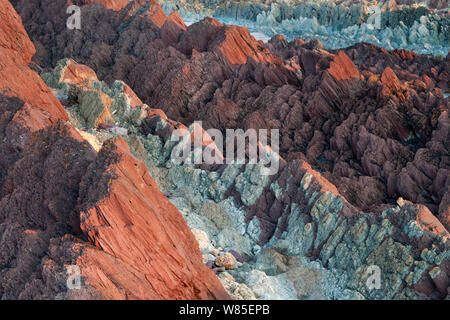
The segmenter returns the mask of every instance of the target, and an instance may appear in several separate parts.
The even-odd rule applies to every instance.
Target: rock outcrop
[[[33,44],[29,39],[20,19],[10,4],[5,0],[0,12],[2,23],[2,27],[0,31],[0,47],[2,58],[2,76],[0,80],[0,94],[10,97],[15,97],[24,102],[25,106],[16,116],[23,126],[27,127],[33,131],[40,129],[60,119],[67,120],[67,116],[60,103],[45,85],[41,78],[34,72],[28,68],[22,67],[31,63],[31,59],[35,53],[35,48]],[[31,117],[35,121],[26,121]]]
[[[211,18],[207,18],[201,23],[194,25],[185,32],[177,47],[181,52],[189,56],[192,55],[193,50],[200,52],[208,51],[217,55],[222,63],[231,68],[245,64],[249,58],[257,62],[280,63],[266,48],[254,39],[246,28],[234,26],[225,26]]]
[[[146,166],[131,155],[124,141],[119,139],[107,141],[98,153],[78,130],[67,123],[68,115],[57,98],[34,71],[28,68],[34,47],[24,31],[20,19],[9,2],[1,0],[0,57],[2,65],[0,103],[0,165],[0,299],[227,299],[228,295],[212,271],[202,264],[202,258],[194,237],[177,209],[166,199],[148,173]],[[85,88],[91,86],[97,75],[90,69],[67,59],[56,72],[55,83],[77,84]],[[118,100],[125,95],[134,108],[137,98],[127,93],[128,87],[119,84],[115,87]],[[80,288],[71,288],[68,284],[76,269],[80,271]]]
[[[54,238],[54,250],[71,247],[74,238],[81,237],[91,243],[77,261],[86,271],[86,280],[92,279],[89,293],[113,298],[138,297],[144,290],[149,298],[183,297],[177,284],[169,282],[171,291],[147,289],[144,273],[159,278],[158,270],[153,270],[139,246],[147,243],[150,250],[159,244],[141,236],[149,223],[159,225],[165,221],[152,210],[144,217],[132,208],[164,208],[172,213],[174,226],[183,225],[169,201],[176,206],[194,232],[203,256],[185,247],[178,248],[178,235],[153,233],[167,239],[161,246],[173,256],[181,255],[183,268],[173,270],[171,258],[160,256],[156,263],[177,274],[185,285],[185,298],[222,298],[227,296],[212,275],[215,271],[232,298],[240,299],[387,299],[447,298],[449,285],[449,134],[448,99],[441,93],[449,88],[449,60],[426,57],[406,50],[389,51],[364,42],[342,50],[326,50],[320,41],[290,40],[278,35],[265,44],[257,41],[243,28],[227,26],[209,18],[187,27],[177,14],[163,15],[159,6],[146,1],[135,1],[115,12],[98,3],[82,5],[84,28],[75,32],[64,27],[65,1],[55,1],[49,10],[47,0],[34,2],[13,1],[38,49],[33,61],[45,68],[42,77],[54,91],[70,116],[69,136],[78,142],[89,141],[81,159],[86,158],[83,170],[72,172],[68,162],[68,186],[45,194],[38,221],[41,227],[58,220],[61,214],[71,217],[70,224],[63,224],[71,236]],[[272,176],[260,175],[260,166],[252,164],[228,164],[208,166],[171,162],[171,152],[200,132],[211,128],[280,129],[280,171]],[[72,188],[78,187],[75,210],[70,205],[62,211],[57,191]],[[382,286],[375,290],[366,284],[373,266],[381,270]],[[7,151],[16,156],[3,159],[9,166],[27,162],[9,145]],[[177,128],[189,134],[181,143],[171,141],[171,135]],[[3,179],[8,194],[21,184],[9,178]],[[19,103],[12,101],[4,117],[8,124]],[[45,133],[26,154],[33,154],[43,138],[52,141],[53,133]],[[129,211],[115,211],[128,203],[122,193],[128,195],[132,202]],[[139,276],[129,266],[132,261],[143,268]],[[126,278],[137,279],[125,290],[121,290]],[[148,193],[157,194],[157,199],[147,196],[149,203],[138,200]],[[56,186],[52,175],[42,181]],[[47,33],[39,32],[44,16]],[[148,165],[150,177],[141,163],[134,156]],[[192,244],[194,237],[186,235],[185,242]],[[78,247],[85,248],[86,242],[76,242]],[[188,159],[193,158],[198,150],[193,149]],[[165,194],[159,195],[155,183]],[[198,264],[202,257],[206,267]],[[57,133],[63,139],[69,134]]]
[[[102,80],[109,84],[119,78],[128,84],[149,107],[161,109],[172,119],[188,125],[196,120],[201,120],[205,129],[212,128],[265,128],[280,129],[281,139],[280,152],[287,160],[304,158],[336,186],[347,200],[363,209],[382,210],[383,203],[394,203],[398,197],[425,204],[437,217],[446,210],[447,181],[435,177],[445,175],[448,166],[445,154],[447,137],[448,101],[441,95],[441,90],[446,90],[449,81],[448,60],[429,58],[403,50],[390,52],[372,45],[361,44],[336,52],[326,51],[320,41],[288,41],[282,37],[275,37],[265,46],[254,39],[242,28],[225,26],[212,19],[206,19],[186,29],[174,13],[160,28],[146,12],[160,12],[159,6],[146,3],[139,12],[139,3],[134,2],[120,11],[115,12],[93,4],[81,7],[86,11],[84,22],[91,30],[106,30],[95,25],[100,21],[108,26],[106,34],[92,38],[86,30],[74,32],[61,26],[60,15],[49,16],[48,27],[75,46],[67,48],[59,47],[58,42],[40,35],[36,29],[34,14],[47,15],[37,7],[29,11],[34,4],[18,2],[17,6],[30,23],[29,31],[35,35],[35,42],[55,49],[55,55],[37,54],[36,61],[50,67],[55,66],[58,58],[69,56],[95,69]],[[112,120],[109,113],[87,114],[81,109],[81,117],[96,125]],[[86,96],[86,101],[97,101],[96,105],[105,105],[97,92]],[[93,51],[93,55],[86,56],[82,53]],[[147,34],[144,38],[136,34]],[[363,185],[366,191],[360,192]]]
[[[400,0],[370,1],[361,2],[356,0],[336,1],[331,0],[319,1],[291,0],[261,1],[257,0],[245,1],[229,1],[225,0],[213,1],[182,1],[164,0],[164,7],[165,11],[179,10],[185,17],[196,20],[210,15],[223,22],[240,25],[245,25],[266,37],[273,37],[276,33],[285,34],[291,40],[300,37],[310,40],[316,38],[320,39],[330,49],[346,47],[359,42],[367,42],[390,49],[399,48],[438,55],[446,55],[449,49],[449,40],[448,36],[450,11],[446,1],[404,1]]]
[[[123,121],[120,116],[115,116],[114,122],[124,125],[131,134],[123,136],[134,154],[147,163],[151,174],[170,200],[179,208],[194,234],[203,255],[203,262],[217,274],[224,287],[234,299],[379,299],[446,298],[449,283],[448,230],[426,206],[399,199],[395,205],[385,205],[380,213],[365,211],[350,203],[338,189],[305,161],[293,160],[282,164],[279,173],[272,177],[261,176],[256,165],[225,165],[220,168],[201,169],[188,163],[174,164],[170,158],[171,151],[183,144],[171,141],[171,135],[177,127],[190,134],[199,129],[197,123],[188,128],[170,119],[160,110],[150,110],[143,121]],[[335,79],[362,81],[361,75],[342,52],[329,57],[331,62],[326,72]],[[366,285],[374,266],[379,268],[383,285],[376,291]],[[92,128],[87,131],[99,144],[115,134],[103,128]],[[362,189],[372,182],[366,179],[361,179]],[[369,199],[374,196],[369,190],[361,199]],[[390,78],[387,85],[391,87],[398,81]],[[73,114],[80,106],[67,109]],[[103,84],[92,85],[105,88]]]
[[[117,10],[115,11],[122,9],[128,5],[129,4],[129,0],[76,0],[71,2],[75,5],[84,5],[96,2],[102,3],[105,7],[112,10]]]
[[[79,198],[81,229],[91,243],[113,257],[127,267],[127,274],[121,274],[121,268],[116,266],[112,271],[102,259],[99,267],[95,261],[82,259],[82,269],[90,285],[108,299],[126,298],[157,299],[225,299],[227,295],[215,277],[202,263],[202,258],[195,239],[178,210],[166,199],[148,173],[148,167],[130,154],[129,148],[121,137],[106,143],[95,161],[89,167],[80,184]],[[128,286],[129,278],[133,279],[132,286]],[[102,197],[102,191],[107,192],[106,196]],[[112,148],[111,153],[106,150]]]

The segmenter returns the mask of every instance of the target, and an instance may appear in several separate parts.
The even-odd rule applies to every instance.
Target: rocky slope
[[[271,178],[261,175],[256,165],[225,165],[220,168],[203,170],[187,163],[175,165],[169,157],[173,149],[182,147],[183,142],[171,142],[171,135],[176,128],[193,131],[198,129],[194,124],[188,128],[170,119],[160,110],[150,110],[148,106],[132,107],[131,101],[134,94],[128,90],[117,91],[120,81],[116,81],[110,89],[104,82],[92,79],[88,88],[82,81],[77,84],[65,79],[70,70],[86,68],[66,59],[59,62],[54,71],[43,75],[47,82],[53,86],[62,101],[67,101],[72,123],[84,129],[83,133],[93,145],[100,145],[118,135],[122,136],[135,155],[147,163],[151,174],[170,200],[179,208],[199,243],[204,263],[216,272],[224,286],[234,299],[376,299],[445,298],[448,294],[449,249],[448,244],[449,233],[439,220],[423,204],[414,204],[399,197],[395,206],[387,206],[381,214],[365,212],[348,202],[331,183],[304,161],[298,160],[283,162],[280,172]],[[112,105],[122,105],[112,115],[108,125],[83,125],[85,104],[79,98],[92,88],[98,88],[113,100],[112,104],[99,103],[97,107],[110,112]],[[382,271],[382,288],[372,291],[366,285],[369,275],[366,270],[374,264]],[[340,77],[352,77],[350,72]],[[97,112],[99,118],[105,112]],[[140,110],[136,115],[135,107]]]
[[[79,131],[67,123],[68,115],[56,97],[35,72],[27,67],[35,49],[9,1],[0,0],[0,58],[2,66],[0,104],[0,164],[0,299],[224,299],[229,298],[214,273],[203,265],[201,255],[194,237],[179,212],[163,195],[148,173],[146,166],[130,154],[128,147],[122,139],[108,140],[98,152],[80,135]],[[81,289],[70,289],[66,286],[68,266],[79,266],[82,277]],[[86,67],[81,70],[72,69],[68,79],[74,82],[77,78],[92,75]]]
[[[342,52],[329,52],[324,50],[320,42],[297,40],[289,43],[282,37],[275,37],[266,47],[252,38],[246,29],[223,25],[212,19],[206,19],[187,28],[177,16],[165,17],[159,6],[146,4],[140,12],[121,22],[117,20],[134,10],[131,5],[118,12],[107,11],[100,4],[84,5],[86,25],[94,24],[86,31],[70,31],[60,25],[61,14],[41,12],[28,2],[16,4],[30,25],[30,34],[36,34],[35,42],[54,51],[50,56],[44,49],[34,57],[37,63],[49,67],[55,66],[58,58],[71,57],[97,70],[100,79],[110,84],[118,78],[129,85],[149,107],[161,108],[170,118],[188,125],[196,120],[202,120],[204,128],[275,128],[281,131],[281,154],[287,159],[303,158],[323,173],[325,177],[335,184],[347,200],[363,209],[382,210],[382,203],[393,203],[400,195],[408,200],[426,204],[432,212],[444,218],[448,205],[448,164],[447,146],[448,100],[443,98],[440,90],[447,91],[449,80],[449,60],[430,59],[407,51],[389,52],[370,45],[362,44],[351,47]],[[46,25],[60,41],[36,33],[38,29],[33,17],[48,14]],[[167,20],[161,27],[150,18],[156,16]],[[368,193],[358,192],[365,185]]]
[[[413,50],[417,52],[445,56],[449,49],[449,12],[448,1],[402,1],[398,0],[378,1],[355,1],[351,0],[341,1],[330,0],[322,1],[287,0],[267,1],[227,1],[223,0],[213,1],[196,0],[190,1],[186,0],[182,1],[163,0],[163,6],[166,13],[176,9],[186,18],[195,22],[206,16],[213,16],[222,22],[241,25],[249,27],[253,32],[262,33],[270,37],[278,33],[286,35],[290,40],[299,37],[309,40],[317,38],[321,40],[328,49],[340,48],[364,41],[390,49],[398,48]]]
[[[82,6],[83,30],[73,31],[65,29],[65,1],[53,1],[52,7],[44,0],[36,2],[13,1],[38,49],[34,61],[46,69],[42,77],[69,112],[70,121],[93,147],[99,149],[109,139],[120,136],[128,143],[133,154],[147,164],[151,176],[180,211],[200,244],[204,262],[216,272],[232,297],[248,299],[361,298],[447,298],[449,285],[449,136],[448,99],[441,94],[449,87],[450,60],[430,58],[403,50],[389,51],[364,43],[339,51],[326,51],[320,41],[287,40],[278,35],[266,45],[255,40],[245,28],[226,26],[211,18],[187,27],[177,13],[166,16],[160,7],[145,1],[133,2],[117,12],[96,3]],[[173,164],[168,157],[175,145],[169,141],[173,129],[198,130],[191,122],[202,119],[203,129],[216,128],[280,128],[282,164],[279,174],[269,177],[259,175],[259,168],[251,165],[228,165],[210,168]],[[382,287],[376,291],[366,287],[367,268],[378,265],[382,272]],[[109,204],[81,209],[82,214],[108,211],[123,202],[123,198],[114,197]],[[87,215],[85,234],[96,234],[93,230],[103,230],[105,223],[100,219],[91,219]],[[120,249],[120,244],[112,243],[105,229],[103,250],[109,253]],[[115,141],[121,155],[127,148],[120,139]],[[111,162],[107,167],[123,173],[120,165]],[[105,167],[102,181],[108,181],[110,171]],[[127,222],[113,220],[118,229]],[[130,261],[125,253],[120,260]]]

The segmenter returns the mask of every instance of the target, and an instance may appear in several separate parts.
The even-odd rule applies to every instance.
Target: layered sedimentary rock
[[[80,185],[79,205],[81,210],[80,215],[80,227],[91,243],[117,260],[126,267],[126,274],[121,273],[121,266],[110,267],[108,261],[93,262],[88,258],[81,257],[81,264],[90,285],[98,290],[105,298],[112,299],[140,298],[145,299],[209,299],[213,298],[226,299],[227,295],[213,274],[203,266],[201,256],[194,238],[180,213],[164,196],[148,173],[147,167],[131,155],[128,146],[120,137],[104,145],[95,162],[91,164]],[[106,188],[105,184],[109,185],[106,197],[97,202]],[[106,152],[109,148],[114,148],[110,155]]]
[[[347,55],[342,52],[331,53],[324,50],[320,42],[288,41],[281,37],[274,38],[268,45],[272,53],[263,48],[242,29],[225,27],[209,18],[186,29],[179,23],[177,43],[163,41],[167,22],[161,28],[144,12],[157,12],[159,7],[146,4],[141,11],[122,22],[113,17],[121,17],[129,8],[116,13],[91,5],[82,8],[91,15],[104,18],[94,20],[113,21],[108,29],[111,40],[95,40],[82,30],[74,32],[64,28],[58,30],[60,15],[55,15],[54,33],[61,32],[61,37],[69,39],[83,36],[84,41],[68,41],[77,45],[71,49],[59,48],[57,43],[37,35],[35,40],[57,48],[51,60],[67,54],[97,70],[101,78],[111,84],[116,78],[127,82],[148,106],[163,109],[170,118],[189,124],[195,120],[202,120],[205,128],[276,128],[281,130],[281,153],[288,159],[303,156],[341,189],[349,201],[363,208],[369,208],[401,196],[409,200],[425,203],[436,215],[447,209],[439,209],[447,191],[446,181],[434,177],[443,176],[448,165],[445,155],[447,105],[438,88],[445,91],[448,85],[448,60],[431,59],[405,51],[388,52],[370,45],[358,45],[346,49]],[[438,155],[428,169],[423,166],[424,156],[431,153]],[[138,25],[145,25],[147,38],[136,38]],[[239,38],[246,39],[248,49],[235,51]],[[104,53],[111,52],[107,60],[94,54],[87,57],[82,52]],[[363,185],[370,187],[366,195],[356,192]],[[49,55],[41,60],[38,53],[36,61],[48,61]],[[399,79],[393,89],[388,82]],[[386,156],[381,149],[391,150]]]
[[[448,30],[449,26],[449,10],[447,1],[398,1],[394,0],[382,1],[305,1],[301,0],[287,1],[283,0],[271,1],[178,1],[164,0],[163,5],[165,11],[178,10],[187,18],[196,21],[210,15],[224,22],[247,26],[255,32],[262,33],[271,38],[276,33],[286,34],[291,40],[299,36],[308,40],[315,38],[321,39],[328,48],[339,48],[347,46],[363,41],[382,46],[388,49],[400,48],[441,55],[446,55],[449,48]]]
[[[58,100],[56,98],[44,84],[40,77],[34,72],[28,68],[23,68],[23,66],[31,62],[31,58],[36,52],[34,46],[29,39],[20,19],[17,15],[12,7],[9,3],[5,3],[2,7],[0,12],[3,23],[3,27],[0,31],[0,48],[2,56],[2,76],[0,80],[0,86],[1,94],[10,97],[15,97],[23,101],[26,106],[16,116],[17,120],[23,117],[34,117],[36,121],[21,121],[22,125],[34,131],[54,122],[59,119],[67,120],[67,116]],[[25,88],[24,84],[28,84]]]
[[[76,1],[71,1],[72,4],[77,5],[82,5],[89,4],[94,2],[98,2],[103,4],[103,5],[109,9],[115,10],[119,10],[127,6],[129,2],[128,0],[74,0]]]
[[[433,59],[400,49],[392,52],[364,43],[338,51],[326,51],[320,41],[287,40],[279,35],[265,45],[250,37],[245,29],[225,26],[210,18],[187,27],[175,12],[165,19],[158,6],[134,2],[116,13],[98,4],[82,6],[85,28],[76,32],[65,29],[64,1],[56,2],[51,15],[44,5],[15,1],[38,48],[35,60],[49,71],[41,75],[64,104],[80,134],[99,150],[106,140],[121,135],[133,153],[147,163],[151,177],[181,212],[200,244],[204,262],[216,272],[232,297],[240,299],[369,298],[446,298],[449,285],[448,211],[449,205],[448,120],[448,100],[442,96],[449,84],[449,59]],[[255,165],[227,165],[206,168],[187,164],[175,165],[170,159],[171,151],[178,146],[169,139],[176,128],[191,132],[213,128],[280,129],[281,168],[275,176],[262,176]],[[367,284],[370,266],[381,268],[382,289],[372,290]],[[56,37],[39,34],[39,15],[44,16],[46,26]],[[201,119],[203,129],[190,124]],[[94,220],[94,228],[105,224]],[[43,48],[53,48],[51,54]],[[80,72],[71,71],[76,65]]]
[[[187,128],[178,122],[171,120],[160,110],[149,110],[146,114],[131,121],[127,113],[115,115],[110,125],[123,126],[130,134],[121,134],[134,154],[148,164],[151,174],[170,200],[179,208],[192,230],[202,252],[204,263],[215,271],[231,296],[236,299],[318,299],[447,298],[449,264],[448,231],[427,207],[398,198],[395,206],[385,206],[383,212],[377,213],[364,211],[347,201],[337,188],[303,160],[282,161],[280,172],[272,177],[262,176],[256,165],[229,165],[203,170],[188,163],[176,164],[171,159],[172,150],[185,143],[172,141],[171,136],[175,129],[196,130],[196,125]],[[327,73],[337,80],[361,80],[362,76],[346,55],[342,52],[332,57]],[[100,144],[117,135],[110,127],[86,127],[84,134],[90,134],[94,144]],[[383,286],[375,291],[367,286],[373,265],[381,269]],[[399,80],[392,77],[393,70],[388,70],[384,76],[388,90],[398,91]],[[61,78],[60,69],[68,62],[64,59],[53,72],[43,76],[50,83]],[[111,94],[107,85],[96,80],[91,85]],[[68,109],[74,118],[82,106],[75,103]],[[64,101],[64,82],[60,82],[56,88]],[[66,82],[71,88],[84,86]]]
[[[194,237],[176,208],[165,198],[148,173],[145,165],[131,155],[124,141],[119,139],[106,142],[98,153],[76,128],[67,123],[68,115],[57,98],[36,73],[27,67],[35,49],[23,29],[20,19],[9,2],[1,0],[0,5],[1,24],[0,29],[1,88],[0,99],[0,136],[2,143],[0,147],[0,299],[200,299],[229,298],[212,271],[203,265],[201,255]],[[93,70],[70,61],[61,67],[59,80],[88,87],[96,77]],[[69,281],[77,270],[81,271],[80,288],[72,288]],[[128,91],[126,86],[117,86],[118,100]]]

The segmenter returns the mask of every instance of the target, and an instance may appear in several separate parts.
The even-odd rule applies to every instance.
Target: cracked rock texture
[[[447,225],[448,215],[448,100],[441,93],[449,88],[449,59],[428,58],[405,50],[387,51],[369,44],[359,44],[338,52],[325,50],[319,41],[287,40],[281,36],[274,37],[266,46],[252,38],[246,29],[222,25],[213,19],[206,19],[187,28],[179,20],[167,18],[157,4],[133,2],[121,10],[114,12],[97,3],[83,6],[86,28],[76,32],[63,28],[64,16],[57,13],[64,8],[65,1],[58,1],[51,7],[42,0],[41,4],[17,1],[16,5],[38,47],[53,48],[53,55],[42,49],[35,57],[36,62],[48,67],[55,67],[59,58],[69,57],[96,70],[99,79],[114,87],[113,83],[117,78],[128,84],[148,107],[161,109],[172,119],[188,125],[200,119],[204,128],[280,129],[280,154],[287,160],[303,158],[334,184],[348,201],[360,208],[382,212],[384,203],[394,203],[398,197],[425,205]],[[96,89],[77,96],[82,104],[98,106],[91,109],[80,108],[80,118],[92,125],[108,122],[112,106],[101,111],[99,106],[111,103],[109,96]],[[43,35],[38,32],[38,16],[46,16],[46,25],[53,30]],[[170,27],[172,31],[177,30],[176,42],[166,42],[165,29]],[[244,180],[240,179],[237,188],[246,189]],[[255,200],[244,195],[242,200],[248,204]],[[227,187],[218,182],[216,192]],[[65,40],[58,42],[53,34]]]
[[[0,57],[2,65],[0,103],[0,169],[0,299],[228,299],[227,294],[213,272],[203,265],[197,243],[178,210],[166,199],[148,173],[146,166],[131,155],[125,142],[119,138],[106,142],[98,154],[74,127],[67,123],[68,115],[57,98],[34,71],[27,67],[35,49],[21,25],[21,20],[8,1],[0,0]],[[73,82],[77,78],[90,81],[95,74],[86,67],[69,64],[69,70],[59,80]],[[82,276],[80,289],[69,289],[66,283],[68,279],[68,266],[79,266]]]
[[[203,262],[217,273],[222,284],[233,299],[391,299],[446,298],[448,294],[449,251],[448,244],[449,232],[425,205],[398,198],[396,205],[384,205],[383,210],[377,213],[363,210],[346,199],[335,186],[303,160],[284,161],[279,173],[270,177],[260,175],[253,165],[225,165],[220,168],[200,168],[188,163],[176,164],[170,160],[171,150],[184,142],[171,142],[171,132],[184,126],[171,120],[160,110],[149,110],[145,119],[137,122],[127,121],[121,116],[114,117],[114,123],[126,126],[131,134],[124,136],[133,153],[148,164],[150,173],[165,194],[179,209],[193,232],[203,254]],[[341,53],[331,73],[341,70],[341,78],[361,77],[354,64],[346,73],[345,65],[349,60]],[[382,284],[381,289],[373,290],[367,287],[370,267],[375,265],[381,269]],[[104,128],[91,128],[86,131],[100,144],[114,134]],[[239,187],[253,180],[253,186],[261,186],[261,192],[252,192],[252,201],[245,200],[249,186]],[[392,83],[386,86],[396,89],[396,79],[389,78]],[[79,106],[75,105],[69,109],[74,114]],[[108,89],[104,83],[94,85]],[[193,124],[186,132],[197,126]]]
[[[218,279],[203,276],[213,274],[201,262],[217,273],[224,287],[234,299],[448,299],[450,266],[449,247],[449,99],[443,96],[450,83],[449,58],[432,58],[404,50],[389,51],[364,42],[341,50],[326,50],[319,40],[288,40],[282,36],[275,36],[266,44],[254,39],[245,28],[226,26],[210,17],[187,27],[178,14],[166,15],[159,5],[144,1],[134,1],[119,10],[110,10],[98,2],[82,6],[85,27],[75,32],[64,27],[66,1],[41,2],[12,1],[24,20],[25,25],[38,50],[33,60],[44,68],[41,76],[66,108],[70,122],[94,150],[103,150],[90,162],[86,176],[80,177],[82,186],[92,185],[85,179],[94,179],[99,186],[94,193],[82,189],[77,203],[81,218],[80,231],[95,247],[90,249],[112,254],[127,266],[134,252],[143,272],[136,275],[138,284],[147,284],[139,276],[156,272],[147,268],[147,256],[126,241],[117,244],[109,234],[116,232],[118,238],[132,235],[144,244],[152,239],[139,237],[143,229],[134,230],[132,221],[143,219],[132,202],[129,215],[109,216],[114,209],[125,205],[128,201],[117,192],[130,183],[133,195],[162,190],[153,206],[163,202],[174,211],[173,225],[183,225],[170,201],[180,212],[200,243],[203,256],[166,239],[164,246],[184,256],[189,267],[177,270],[191,289],[186,291],[189,297],[199,292],[198,297],[226,297]],[[258,166],[250,164],[230,164],[211,166],[173,163],[170,158],[172,150],[184,147],[185,139],[178,143],[169,139],[176,128],[192,134],[197,130],[203,132],[209,128],[280,129],[280,171],[274,176],[261,176]],[[381,271],[381,288],[374,290],[367,286],[370,267],[376,265]],[[112,286],[108,297],[129,297],[144,289],[137,285],[123,296]],[[169,280],[171,291],[158,290],[166,296],[180,292]],[[194,236],[187,230],[185,240],[193,246]],[[148,164],[149,176],[141,163],[135,157]],[[215,290],[209,296],[203,289],[209,287]],[[16,110],[18,105],[11,102],[8,110]],[[101,266],[110,261],[102,255]],[[195,278],[202,269],[202,282]],[[97,203],[96,196],[107,200]],[[39,32],[45,26],[49,32]],[[201,125],[192,123],[202,119]]]
[[[317,38],[324,42],[327,48],[341,48],[360,42],[367,42],[378,45],[390,50],[397,48],[413,50],[418,52],[445,56],[449,49],[449,10],[448,1],[443,0],[429,1],[405,1],[401,0],[365,1],[346,0],[342,1],[330,0],[287,0],[265,1],[256,0],[246,1],[228,1],[224,0],[212,1],[206,0],[183,1],[163,0],[163,7],[166,12],[177,10],[187,19],[191,21],[197,21],[206,16],[213,16],[222,22],[227,23],[247,26],[254,32],[264,38],[271,37],[277,33],[284,34],[292,40],[299,37],[309,40]]]

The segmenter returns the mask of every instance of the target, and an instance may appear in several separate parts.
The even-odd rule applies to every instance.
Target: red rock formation
[[[90,13],[85,22],[95,33],[81,31],[76,35],[63,27],[60,16],[49,9],[48,0],[29,2],[15,0],[14,3],[24,17],[25,23],[38,48],[38,57],[34,60],[51,69],[61,57],[71,56],[96,70],[100,79],[110,83],[116,79],[124,80],[149,107],[162,109],[170,118],[188,125],[195,120],[202,120],[204,128],[280,128],[281,140],[280,151],[285,160],[305,159],[328,180],[335,185],[340,193],[351,203],[361,209],[379,211],[399,197],[426,205],[434,215],[447,219],[449,193],[448,168],[448,98],[444,99],[441,90],[448,88],[450,55],[444,61],[401,50],[392,52],[364,43],[344,49],[344,53],[327,51],[319,41],[287,41],[282,37],[275,37],[266,46],[254,40],[241,28],[224,26],[213,19],[206,19],[186,29],[168,19],[160,29],[149,17],[134,16],[143,2],[133,2],[120,12],[102,9],[91,4],[82,8]],[[57,34],[59,41],[40,32],[43,17],[50,34]],[[61,0],[53,2],[55,7],[61,6]],[[52,48],[52,54],[47,53],[45,48]],[[85,52],[94,52],[90,57]]]
[[[162,27],[167,19],[167,17],[161,7],[158,3],[157,3],[151,5],[149,9],[144,15],[145,16],[150,18],[158,27]]]
[[[261,222],[261,245],[286,227],[292,203],[297,203],[302,213],[311,211],[316,193],[328,192],[339,197],[339,202],[331,203],[340,220],[347,219],[350,225],[364,209],[371,224],[378,227],[383,223],[380,213],[401,196],[411,202],[386,213],[394,228],[392,236],[398,241],[412,247],[415,261],[421,258],[421,250],[433,244],[445,248],[433,235],[440,234],[448,238],[450,189],[448,157],[449,140],[448,98],[444,99],[440,89],[448,87],[450,55],[443,61],[404,51],[389,52],[371,45],[359,44],[339,52],[325,50],[319,41],[287,41],[282,37],[274,37],[267,46],[254,40],[244,28],[224,26],[213,19],[206,19],[187,28],[174,13],[167,19],[156,6],[139,11],[144,1],[134,1],[118,12],[97,4],[83,5],[85,29],[73,33],[64,27],[65,0],[15,1],[14,5],[19,8],[39,53],[33,60],[51,69],[59,59],[68,56],[95,69],[106,83],[122,78],[147,103],[162,110],[152,110],[141,126],[142,133],[153,132],[155,123],[162,118],[168,121],[166,136],[175,128],[185,128],[194,120],[203,120],[204,128],[275,128],[281,131],[281,153],[289,162],[283,164],[277,180],[285,192],[278,196],[266,189],[253,207],[245,207],[250,217],[257,215]],[[45,121],[25,120],[39,128],[50,125],[49,115],[9,97],[0,97],[5,108],[0,117],[1,156],[0,249],[0,270],[7,269],[0,290],[3,297],[54,297],[56,292],[50,274],[64,274],[63,264],[79,264],[91,290],[80,294],[111,298],[205,298],[224,297],[224,292],[202,267],[196,250],[177,244],[181,237],[173,231],[178,227],[186,233],[175,210],[157,191],[140,163],[131,156],[121,140],[110,142],[98,155],[70,128],[54,125],[28,139],[30,133],[11,119],[28,108],[37,120],[41,116]],[[426,274],[414,290],[435,297],[445,296],[448,286],[448,261],[439,266],[443,272],[432,279]],[[307,252],[310,257],[317,258],[326,239],[319,239],[317,247]],[[413,227],[416,223],[427,231],[420,235]],[[301,184],[309,184],[308,193],[298,191]],[[82,241],[84,231],[93,245]],[[412,236],[405,236],[405,227],[411,227]],[[161,208],[168,212],[168,216],[156,214]],[[35,96],[28,95],[16,90],[32,102]],[[192,236],[185,236],[187,243],[192,245]],[[167,225],[153,231],[152,225]],[[162,281],[148,282],[150,276]],[[69,292],[66,297],[75,297],[77,293]],[[167,240],[160,247],[158,238]],[[83,222],[77,222],[81,210]],[[330,220],[317,226],[326,227]],[[414,220],[412,227],[405,223]]]
[[[97,76],[94,70],[86,66],[76,63],[73,59],[69,59],[64,70],[61,71],[61,77],[58,81],[73,84],[80,84],[81,82],[88,81],[90,82],[94,80],[98,80]]]
[[[339,51],[335,57],[330,63],[330,67],[327,71],[338,81],[342,80],[359,79],[361,76],[357,68],[353,63],[343,51]]]
[[[161,29],[161,38],[165,44],[170,45],[175,45],[178,41],[180,36],[183,32],[187,30],[187,27],[181,17],[178,13],[174,11],[169,16],[165,22]]]
[[[67,115],[60,103],[35,72],[31,71],[27,66],[34,51],[33,47],[20,23],[20,19],[8,1],[0,0],[0,59],[2,64],[0,102],[0,222],[0,299],[228,299],[227,295],[213,272],[203,265],[198,245],[180,213],[163,195],[149,175],[146,166],[132,156],[123,140],[109,141],[98,154],[76,130],[66,123]],[[92,70],[71,61],[63,74],[67,81],[75,82],[95,78]],[[68,265],[80,266],[83,277],[82,289],[69,290],[66,285]]]
[[[231,65],[240,65],[246,63],[249,57],[258,62],[262,62],[275,63],[280,62],[273,56],[272,56],[268,50],[251,36],[247,28],[232,26],[226,28],[224,35],[224,40],[219,42],[217,46],[217,51],[224,61],[226,61]]]
[[[106,8],[118,11],[125,7],[129,4],[129,0],[72,0],[67,2],[72,3],[76,5],[84,5],[89,4],[95,2],[102,3]]]
[[[143,104],[141,100],[140,99],[128,85],[124,83],[123,86],[123,87],[121,92],[127,96],[130,100],[130,107],[133,108],[139,106]]]
[[[59,102],[46,86],[40,77],[34,72],[28,68],[23,68],[30,63],[35,51],[34,45],[29,39],[24,29],[20,18],[16,13],[14,9],[8,1],[3,0],[0,7],[0,18],[2,22],[2,28],[0,28],[0,52],[2,67],[0,81],[0,93],[7,96],[16,97],[25,102],[24,108],[15,115],[16,120],[26,127],[33,131],[40,129],[54,122],[59,119],[67,120],[68,116]]]
[[[402,88],[401,82],[399,80],[396,75],[391,68],[387,67],[384,71],[381,76],[382,88],[382,94],[386,96],[388,96],[392,94],[401,94]]]
[[[315,57],[313,61],[308,62],[314,64],[308,67],[320,76],[320,78],[310,77],[306,79],[304,85],[309,89],[319,86],[319,90],[313,92],[305,111],[306,116],[313,118],[317,116],[324,116],[337,110],[341,110],[345,101],[356,91],[361,87],[361,75],[353,63],[343,51],[339,51],[336,55],[332,56],[319,57]],[[322,64],[324,65],[329,64],[329,67],[319,73],[320,69],[316,67]]]
[[[257,62],[282,63],[278,59],[271,54],[260,42],[256,41],[247,28],[235,26],[225,26],[213,18],[207,18],[200,23],[197,23],[190,27],[181,40],[178,46],[179,50],[186,54],[190,55],[194,49],[199,52],[210,51],[216,53],[224,64],[231,68],[240,65],[245,64],[250,57]]]
[[[184,31],[185,29],[186,31],[187,27],[184,21],[181,16],[180,16],[178,12],[174,11],[173,11],[166,20],[171,21],[175,23],[180,26]]]
[[[450,234],[440,221],[432,214],[428,208],[422,205],[417,205],[418,208],[417,211],[416,221],[418,222],[419,226],[426,230],[428,230],[436,234],[439,234],[444,236],[445,237],[450,238]]]
[[[84,269],[91,285],[106,297],[116,299],[117,284],[110,286],[117,281],[127,297],[151,299],[226,299],[227,295],[212,271],[202,264],[202,258],[195,239],[178,210],[165,198],[149,174],[146,166],[130,154],[128,145],[120,137],[103,148],[114,148],[110,157],[118,157],[118,161],[109,165],[104,171],[102,177],[98,177],[95,172],[105,161],[101,154],[88,172],[82,184],[81,194],[87,197],[82,200],[89,202],[93,193],[105,183],[109,184],[108,195],[90,208],[83,209],[80,216],[82,230],[87,234],[90,241],[103,251],[110,254],[127,266],[133,266],[135,271],[128,269],[134,277],[141,280],[136,288],[127,286],[129,280],[119,273],[104,269],[99,275],[95,256],[92,261],[94,268],[83,260]],[[105,287],[103,274],[106,274],[110,285]],[[118,178],[104,179],[109,176]],[[92,183],[92,176],[96,177]]]

